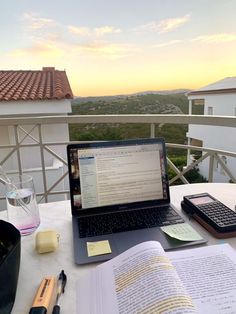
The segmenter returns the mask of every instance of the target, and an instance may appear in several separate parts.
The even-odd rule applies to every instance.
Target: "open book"
[[[207,314],[231,314],[236,313],[236,251],[227,244],[222,244],[166,253],[158,242],[150,241],[137,245],[111,260],[100,265],[93,269],[86,275],[78,280],[77,289],[77,314],[182,314],[196,313]]]

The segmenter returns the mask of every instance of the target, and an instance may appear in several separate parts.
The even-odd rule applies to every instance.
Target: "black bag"
[[[20,262],[20,253],[21,247],[20,236],[20,232],[11,224],[5,221],[0,220],[0,314],[10,314],[14,304],[17,286],[19,270]]]

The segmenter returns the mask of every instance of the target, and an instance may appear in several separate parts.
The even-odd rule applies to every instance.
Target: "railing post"
[[[191,115],[192,115],[192,109],[194,101],[193,100],[189,100],[189,110],[188,114]]]
[[[187,167],[191,162],[190,158],[191,154],[191,151],[188,147],[187,152]],[[191,140],[188,136],[187,141],[187,145],[190,146],[191,142]]]
[[[214,160],[214,154],[211,154],[209,158],[209,169],[208,182],[213,182],[213,176]]]
[[[41,124],[38,124],[39,140],[40,152],[41,158],[42,170],[43,178],[44,194],[45,202],[48,202],[47,187],[47,186],[46,169],[44,156],[43,145],[42,132],[41,128]]]
[[[193,115],[192,114],[193,100],[189,100],[188,113],[189,115]],[[190,159],[191,151],[190,149],[187,149],[187,164],[188,166],[191,162]],[[190,137],[187,137],[187,143],[189,147],[191,143],[191,141]],[[189,123],[188,125],[188,131],[189,129]]]
[[[150,125],[150,136],[151,138],[155,138],[155,125],[156,124],[152,123]]]
[[[14,125],[14,130],[16,145],[16,151],[17,157],[18,167],[19,173],[21,176],[23,172],[22,169],[22,165],[21,161],[20,146],[19,138],[18,129],[18,125]]]

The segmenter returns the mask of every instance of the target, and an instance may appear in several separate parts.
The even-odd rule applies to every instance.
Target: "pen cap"
[[[53,310],[52,314],[60,314],[60,306],[59,305],[55,305],[53,309]]]
[[[47,309],[44,307],[33,307],[35,308],[31,308],[29,314],[46,314],[47,313]]]

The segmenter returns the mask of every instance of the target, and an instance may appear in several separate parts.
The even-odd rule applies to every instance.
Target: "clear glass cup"
[[[30,234],[36,230],[40,223],[39,209],[37,204],[34,186],[33,179],[30,175],[17,175],[10,177],[9,181],[6,185],[6,197],[7,207],[8,221],[11,223],[20,231],[21,235],[25,235]]]

